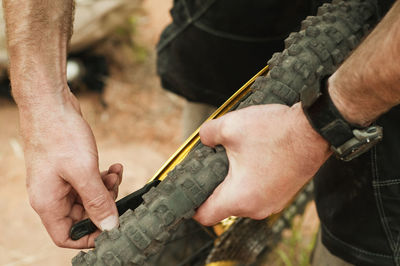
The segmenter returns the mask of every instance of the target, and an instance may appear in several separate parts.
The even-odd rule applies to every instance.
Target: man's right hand
[[[24,148],[27,173],[27,186],[31,205],[38,214],[55,244],[61,247],[76,248],[86,248],[94,246],[94,238],[100,233],[98,231],[77,241],[69,239],[69,232],[72,225],[88,216],[101,230],[110,230],[118,225],[118,216],[115,201],[122,175],[122,167],[119,163],[112,165],[109,170],[100,174],[98,164],[98,155],[95,141],[92,131],[80,112],[79,103],[67,87],[55,102],[43,96],[44,101],[39,105],[26,107],[20,107],[20,115],[21,131],[24,143]]]
[[[83,248],[93,246],[95,237],[98,232],[74,242],[68,237],[71,226],[88,215],[99,228],[109,230],[118,225],[118,215],[114,199],[121,180],[122,165],[114,165],[101,175],[98,168],[98,158],[96,145],[91,129],[83,118],[77,101],[67,86],[66,67],[68,42],[72,34],[74,0],[25,0],[23,5],[20,1],[3,0],[4,15],[6,23],[8,53],[10,61],[10,77],[13,96],[19,108],[21,133],[23,139],[27,174],[27,186],[31,204],[41,218],[44,225],[55,243],[60,247]]]

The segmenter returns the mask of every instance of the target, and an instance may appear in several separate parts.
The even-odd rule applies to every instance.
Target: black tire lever
[[[149,191],[152,187],[156,187],[161,181],[156,179],[147,184],[140,189],[130,194],[116,202],[117,209],[120,216],[124,213],[129,209],[133,210],[137,208],[143,201],[142,196]],[[73,240],[77,240],[88,234],[95,232],[97,229],[96,225],[89,219],[84,220],[80,221],[72,226],[70,232],[70,238]]]

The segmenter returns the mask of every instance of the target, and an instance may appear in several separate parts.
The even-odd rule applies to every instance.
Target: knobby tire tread
[[[129,210],[120,217],[120,228],[102,232],[95,241],[95,249],[86,252],[81,252],[71,261],[74,266],[84,266],[91,265],[100,266],[149,265],[148,258],[152,255],[160,251],[182,219],[188,219],[192,217],[197,207],[201,205],[213,191],[224,179],[228,171],[228,160],[224,148],[220,147],[213,149],[198,143],[188,155],[183,162],[170,172],[164,181],[144,195],[144,203],[134,211]],[[348,1],[334,1],[330,4],[324,4],[318,10],[317,16],[307,17],[302,23],[302,27],[299,32],[291,33],[285,41],[285,50],[280,53],[276,53],[268,63],[271,70],[264,76],[257,78],[252,87],[251,95],[234,108],[239,109],[254,105],[276,103],[285,104],[290,106],[299,101],[301,91],[308,87],[317,90],[322,77],[332,74],[378,20],[375,0],[350,0]]]

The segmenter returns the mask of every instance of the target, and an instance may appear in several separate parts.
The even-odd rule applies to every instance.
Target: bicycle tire
[[[120,217],[120,227],[112,230],[102,232],[95,241],[95,248],[86,253],[82,252],[72,259],[72,264],[76,266],[96,265],[95,266],[148,265],[148,258],[159,251],[182,219],[191,218],[197,208],[211,194],[218,184],[222,182],[228,171],[228,161],[224,147],[210,148],[198,143],[183,161],[157,186],[144,195],[144,203],[134,211],[129,210]],[[285,50],[280,53],[275,53],[269,62],[270,70],[266,75],[258,78],[252,86],[252,93],[234,109],[240,109],[252,105],[275,103],[291,105],[299,101],[301,91],[307,87],[318,90],[321,77],[332,74],[348,55],[354,49],[369,30],[377,22],[376,5],[374,0],[351,0],[347,1],[334,1],[330,4],[324,4],[319,8],[317,16],[307,17],[302,23],[302,31],[290,34],[285,41]]]
[[[206,263],[210,263],[224,261],[234,261],[246,265],[255,263],[260,254],[272,250],[281,239],[281,233],[285,228],[290,228],[292,219],[298,214],[303,213],[307,204],[312,200],[312,182],[301,191],[293,202],[279,215],[280,217],[272,224],[269,218],[259,221],[255,221],[248,218],[243,218],[236,220],[234,224],[218,239],[208,257]],[[326,17],[322,21],[315,17],[308,17],[303,23],[301,28],[302,40],[292,41],[298,38],[298,34],[294,34],[289,37],[286,42],[286,49],[293,49],[290,55],[286,52],[276,54],[268,63],[273,66],[277,65],[286,60],[290,61],[289,56],[300,57],[297,47],[291,47],[292,44],[303,46],[307,43],[307,35],[311,39],[316,36],[315,32],[328,32],[335,33],[329,27],[329,22],[333,22],[333,18]],[[334,1],[333,4],[339,4],[335,7],[329,4],[325,4],[319,8],[317,16],[320,17],[335,10],[334,15],[343,15],[343,13],[349,13],[351,9],[358,8],[353,2],[342,4],[341,1]],[[377,22],[378,15],[370,17],[371,12],[367,10],[365,23],[361,29],[358,25],[353,25],[352,31],[359,36],[360,33],[367,31]],[[348,42],[349,49],[356,45],[354,36],[350,36]],[[334,69],[343,60],[343,56],[338,58],[333,63]],[[312,32],[307,34],[307,28],[311,26],[317,27],[317,30],[312,29]],[[332,51],[331,55],[338,55],[339,51]],[[278,92],[275,96],[282,98],[282,94]],[[318,76],[323,77],[325,72]],[[314,87],[319,84],[312,84]],[[291,64],[295,66],[296,62]],[[373,3],[371,2],[371,8]],[[306,36],[304,37],[304,31]]]

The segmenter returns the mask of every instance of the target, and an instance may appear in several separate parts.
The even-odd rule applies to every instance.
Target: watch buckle
[[[331,149],[335,154],[338,158],[344,161],[349,161],[359,156],[367,151],[371,148],[377,143],[382,140],[383,136],[383,128],[376,125],[371,126],[364,129],[356,129],[352,130],[354,137],[347,141],[343,144],[338,147],[331,146]]]

